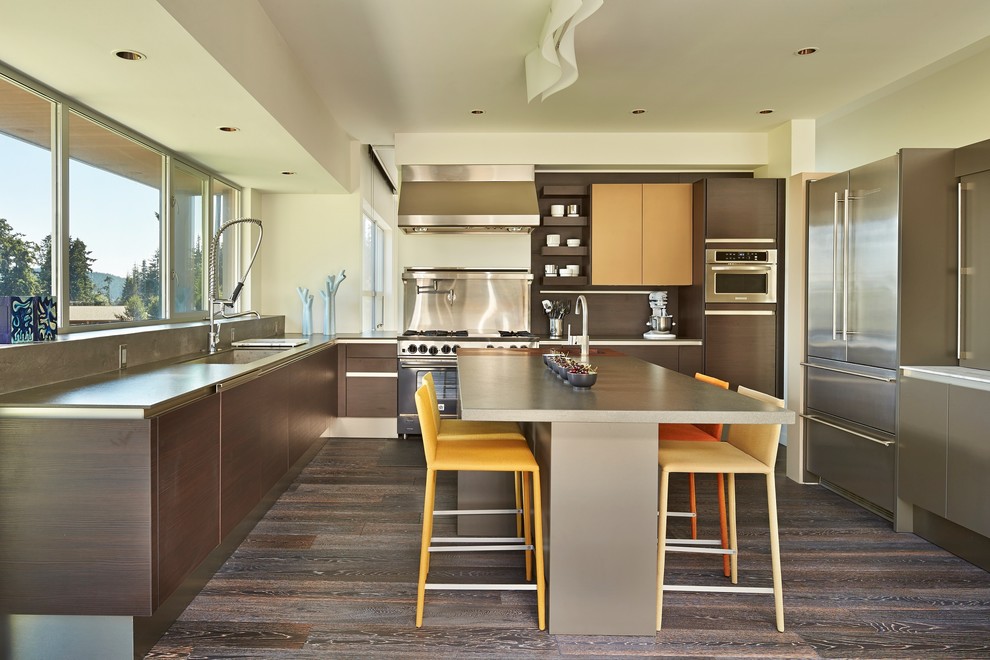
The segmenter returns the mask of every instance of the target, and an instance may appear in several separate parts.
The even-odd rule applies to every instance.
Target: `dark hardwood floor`
[[[780,634],[774,628],[771,596],[670,593],[665,596],[663,631],[648,637],[555,636],[537,630],[533,592],[428,592],[423,629],[413,627],[424,475],[421,444],[409,440],[331,439],[149,654],[148,658],[519,658],[592,657],[990,658],[990,574],[910,534],[896,534],[887,522],[820,487],[799,485],[777,476],[786,630]],[[770,585],[763,480],[739,476],[740,583]],[[478,576],[497,574],[519,579],[523,561],[517,554],[442,555],[432,559],[432,581],[478,581]],[[669,581],[709,579],[718,584],[722,561],[715,556],[678,554],[668,558]],[[700,510],[714,512],[714,486],[699,476]],[[438,505],[453,506],[454,482],[448,478],[439,482]],[[715,536],[718,518],[709,514],[700,521],[704,535]],[[671,532],[687,528],[686,520],[672,523]],[[674,496],[683,498],[683,482]]]

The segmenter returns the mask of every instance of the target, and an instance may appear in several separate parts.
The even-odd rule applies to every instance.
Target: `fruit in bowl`
[[[567,380],[572,386],[582,388],[589,388],[594,385],[597,379],[597,368],[589,364],[576,362],[568,368],[567,374]]]

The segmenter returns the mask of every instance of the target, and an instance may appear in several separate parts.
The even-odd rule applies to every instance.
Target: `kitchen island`
[[[613,352],[590,356],[598,371],[597,383],[590,389],[573,388],[548,371],[538,350],[465,350],[458,352],[460,410],[462,419],[524,422],[541,469],[548,592],[549,631],[553,634],[654,635],[656,620],[656,593],[658,470],[657,423],[794,423],[795,414],[707,384],[667,369]]]

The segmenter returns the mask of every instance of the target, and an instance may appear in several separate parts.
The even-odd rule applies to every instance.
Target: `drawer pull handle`
[[[814,415],[810,415],[800,414],[802,418],[834,428],[855,436],[866,439],[878,444],[888,447],[894,444],[894,441],[887,441],[878,439],[873,437],[841,426],[827,421]]]
[[[845,370],[817,364],[805,362],[800,362],[801,366],[829,371],[854,376],[886,382],[896,382],[896,377],[890,377],[878,376]]]

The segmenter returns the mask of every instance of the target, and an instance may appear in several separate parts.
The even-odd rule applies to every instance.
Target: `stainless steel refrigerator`
[[[895,508],[897,370],[905,355],[928,364],[944,364],[954,351],[950,330],[944,320],[951,281],[947,262],[954,242],[952,150],[906,148],[897,155],[810,183],[808,197],[807,318],[807,359],[805,363],[806,468],[828,487],[892,520]]]

